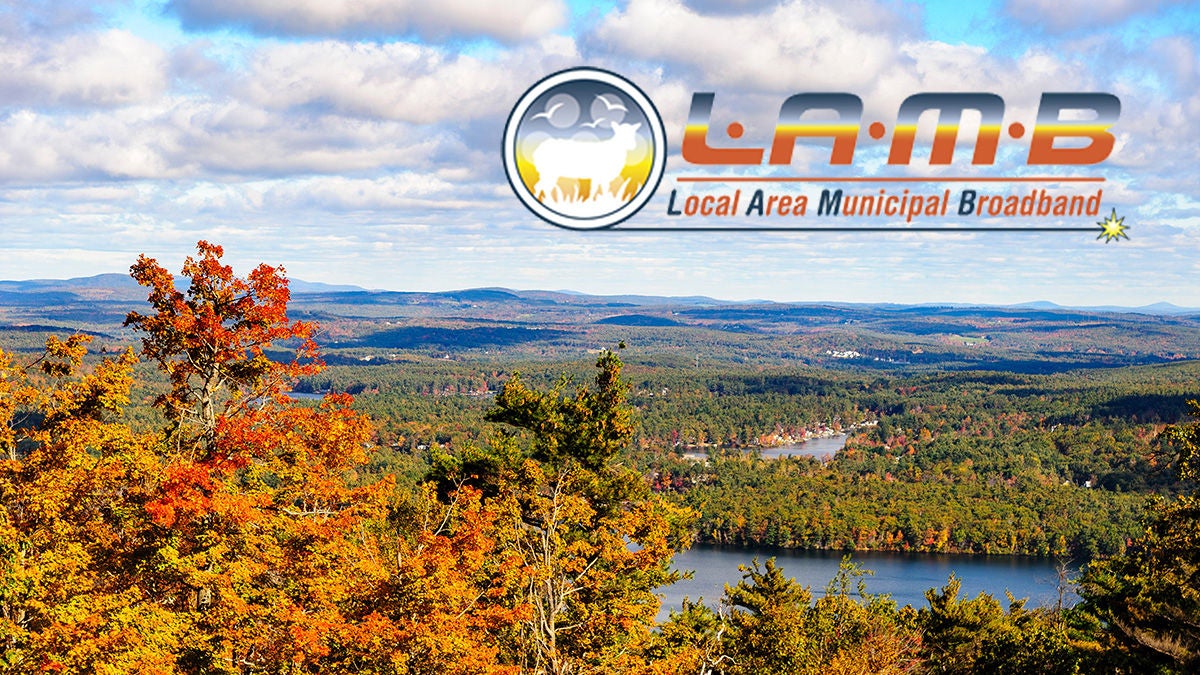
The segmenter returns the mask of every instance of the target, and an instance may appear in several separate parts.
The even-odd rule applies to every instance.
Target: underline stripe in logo
[[[686,183],[806,183],[834,182],[853,183],[940,183],[961,182],[1000,183],[1004,182],[1015,183],[1098,183],[1107,181],[1105,177],[1057,177],[1049,176],[1027,177],[943,177],[935,178],[913,177],[754,177],[682,176],[674,178],[675,182]]]
[[[931,233],[1012,232],[1096,232],[1096,227],[982,227],[978,226],[962,227],[931,227],[927,226],[913,227],[896,226],[892,227],[767,227],[752,226],[748,227],[724,226],[709,227],[697,226],[665,227],[632,226],[617,225],[612,227],[583,230],[589,232],[874,232],[905,233],[914,232]]]

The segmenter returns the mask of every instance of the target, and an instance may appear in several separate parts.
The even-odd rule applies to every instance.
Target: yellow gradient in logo
[[[615,180],[611,184],[600,187],[603,194],[622,203],[631,202],[649,179],[654,163],[654,153],[648,140],[639,135],[637,149],[629,154],[634,161],[627,162]],[[541,202],[552,206],[554,201],[551,196],[536,191],[540,176],[531,159],[533,153],[541,139],[531,143],[526,139],[519,144],[516,160],[518,173],[525,188]],[[558,201],[570,201],[577,202],[597,199],[596,188],[590,179],[561,177],[555,184],[559,192]]]

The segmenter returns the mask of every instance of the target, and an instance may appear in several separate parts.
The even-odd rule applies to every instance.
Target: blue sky
[[[1073,305],[1173,303],[1200,308],[1200,44],[1200,11],[1194,3],[1138,0],[798,1],[641,0],[588,2],[538,0],[480,3],[469,0],[190,0],[76,3],[16,0],[0,12],[0,261],[0,279],[67,277],[125,270],[142,251],[175,268],[201,238],[220,243],[241,269],[261,261],[284,265],[294,278],[400,290],[436,290],[483,286],[807,301],[1016,303],[1042,299]],[[505,118],[524,89],[551,72],[581,64],[608,68],[633,80],[656,101],[668,129],[667,175],[657,195],[635,219],[639,225],[667,225],[666,196],[678,176],[695,171],[676,154],[692,91],[715,91],[721,116],[746,122],[748,139],[770,133],[782,99],[800,91],[852,91],[866,101],[868,119],[893,119],[900,100],[920,91],[991,91],[1003,96],[1013,119],[1031,120],[1041,91],[1109,91],[1123,100],[1116,152],[1093,172],[1106,176],[1104,207],[1125,216],[1131,240],[1105,244],[1089,234],[622,233],[561,231],[522,209],[505,180],[498,146]],[[988,169],[971,169],[964,151],[952,171],[1006,176],[1025,171],[1019,143]],[[792,175],[829,173],[825,146],[797,150]],[[883,151],[863,143],[851,172],[884,176]],[[1030,224],[1092,225],[1077,221]]]

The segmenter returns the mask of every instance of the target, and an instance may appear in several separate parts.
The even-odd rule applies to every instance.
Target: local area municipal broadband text
[[[754,217],[777,216],[806,217],[811,213],[817,216],[834,216],[903,219],[907,222],[924,217],[970,216],[987,217],[1074,217],[1099,215],[1103,189],[1088,193],[1062,193],[1040,188],[1019,194],[1003,194],[972,189],[950,190],[927,193],[914,193],[907,189],[898,191],[886,189],[866,192],[848,192],[842,189],[823,189],[812,199],[807,194],[773,193],[764,189],[730,191],[682,196],[672,189],[668,199],[667,215],[690,217]]]

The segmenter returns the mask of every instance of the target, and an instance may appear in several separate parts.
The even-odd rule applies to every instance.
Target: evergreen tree
[[[1123,555],[1096,561],[1088,566],[1081,585],[1084,609],[1097,618],[1105,628],[1107,666],[1122,672],[1194,673],[1200,671],[1200,493],[1195,486],[1200,475],[1200,421],[1168,427],[1162,438],[1174,454],[1182,494],[1172,499],[1160,499],[1152,507],[1145,531]],[[1200,415],[1200,403],[1190,401],[1191,415]]]

